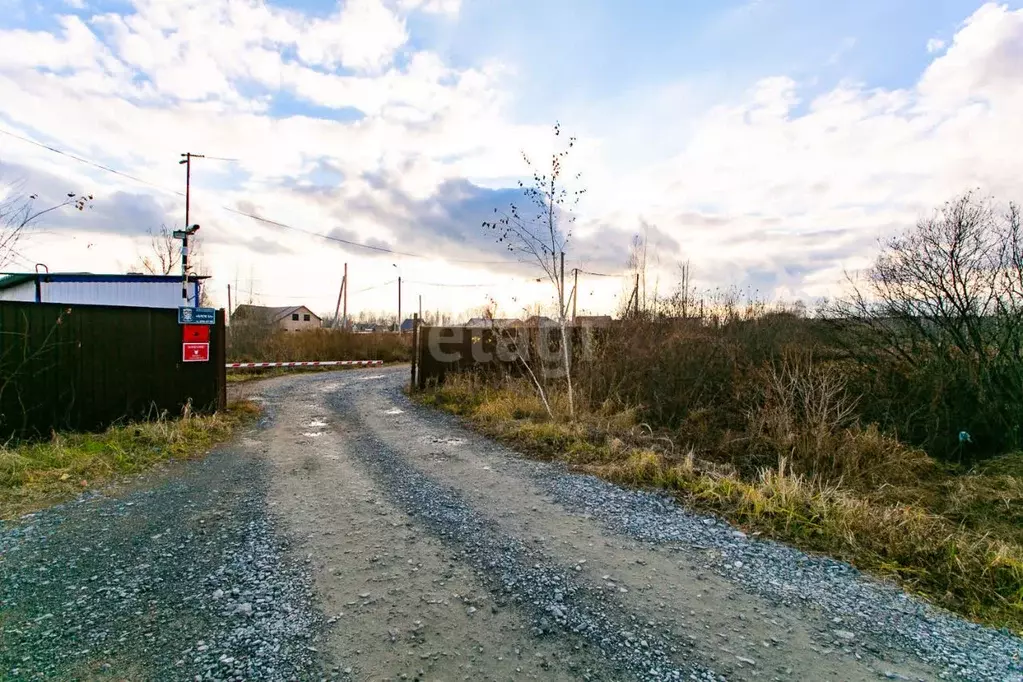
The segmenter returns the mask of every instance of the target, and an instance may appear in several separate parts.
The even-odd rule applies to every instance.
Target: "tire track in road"
[[[274,471],[270,496],[272,508],[286,526],[296,554],[305,558],[313,577],[318,604],[327,625],[320,647],[334,676],[359,680],[426,679],[506,680],[510,679],[575,680],[614,680],[622,677],[607,674],[607,666],[577,638],[534,638],[529,623],[507,595],[489,591],[486,577],[447,535],[408,510],[394,491],[421,483],[414,480],[379,476],[379,467],[363,465],[366,444],[325,406],[326,395],[339,385],[330,380],[268,389],[261,394],[277,415],[276,425],[263,446]],[[435,509],[445,518],[454,510],[438,497]]]
[[[544,620],[585,639],[605,659],[639,679],[705,678],[752,679],[908,679],[1023,680],[1023,643],[1011,635],[972,624],[860,574],[846,564],[767,541],[753,541],[718,519],[688,513],[664,497],[621,489],[590,477],[571,474],[558,464],[532,462],[460,426],[455,419],[412,404],[400,391],[406,375],[398,368],[373,381],[345,381],[331,388],[328,401],[358,462],[411,517],[456,548],[496,592],[519,585],[525,614],[542,630]]]

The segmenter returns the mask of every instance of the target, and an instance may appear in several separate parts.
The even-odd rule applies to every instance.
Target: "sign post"
[[[178,308],[178,321],[182,329],[182,362],[208,362],[210,358],[210,327],[216,324],[216,310],[212,308],[206,308],[182,306]]]
[[[178,322],[182,325],[214,325],[216,322],[216,310],[213,308],[189,307],[182,306],[178,308]]]
[[[184,342],[183,349],[182,362],[209,362],[209,343],[190,343]]]

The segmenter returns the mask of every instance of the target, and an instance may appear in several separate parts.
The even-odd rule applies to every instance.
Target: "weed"
[[[693,412],[680,430],[660,429],[637,422],[638,408],[619,410],[611,400],[577,413],[576,421],[550,420],[527,384],[505,379],[493,386],[466,374],[449,377],[445,384],[418,396],[422,402],[466,417],[479,429],[539,458],[562,460],[590,473],[625,485],[666,489],[694,508],[713,511],[748,529],[847,560],[861,568],[898,581],[908,589],[973,619],[1023,631],[1023,452],[997,459],[968,471],[941,464],[872,425],[862,426],[848,414],[842,384],[819,367],[777,365],[759,376],[762,388],[744,416],[743,429],[722,433],[706,410]],[[686,443],[684,436],[699,434],[700,443]]]
[[[383,333],[358,333],[327,329],[315,329],[296,332],[286,332],[262,327],[257,325],[237,323],[228,329],[228,358],[232,362],[330,361],[335,360],[382,360],[386,362],[407,361],[411,358],[411,334]]]
[[[68,498],[115,477],[136,474],[164,461],[190,459],[203,455],[214,445],[227,439],[235,426],[259,413],[259,407],[253,403],[243,401],[232,404],[227,412],[206,416],[186,415],[178,419],[158,418],[152,420],[112,426],[101,433],[54,433],[49,440],[8,444],[0,448],[0,518],[10,518],[20,513]]]

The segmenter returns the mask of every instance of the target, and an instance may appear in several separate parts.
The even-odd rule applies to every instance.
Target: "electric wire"
[[[434,259],[430,256],[392,249],[358,242],[301,228],[253,213],[222,205],[219,209],[255,220],[262,223],[353,247],[412,258],[425,259]],[[179,196],[185,196],[184,192],[171,189],[74,154],[0,128],[0,133],[104,171],[117,175],[153,188]],[[482,265],[531,265],[522,261],[482,261],[475,259],[459,259],[443,258],[446,262]],[[236,161],[236,159],[222,159],[218,157],[205,157],[213,159]]]

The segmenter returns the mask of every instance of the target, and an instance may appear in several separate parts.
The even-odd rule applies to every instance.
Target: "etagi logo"
[[[425,334],[420,347],[434,362],[464,367],[487,365],[508,365],[523,364],[535,371],[539,369],[546,378],[562,378],[567,375],[566,368],[578,362],[592,359],[595,336],[593,328],[566,326],[565,335],[573,341],[566,348],[562,343],[562,331],[560,325],[535,328],[479,329],[459,327],[429,327],[422,330]]]

